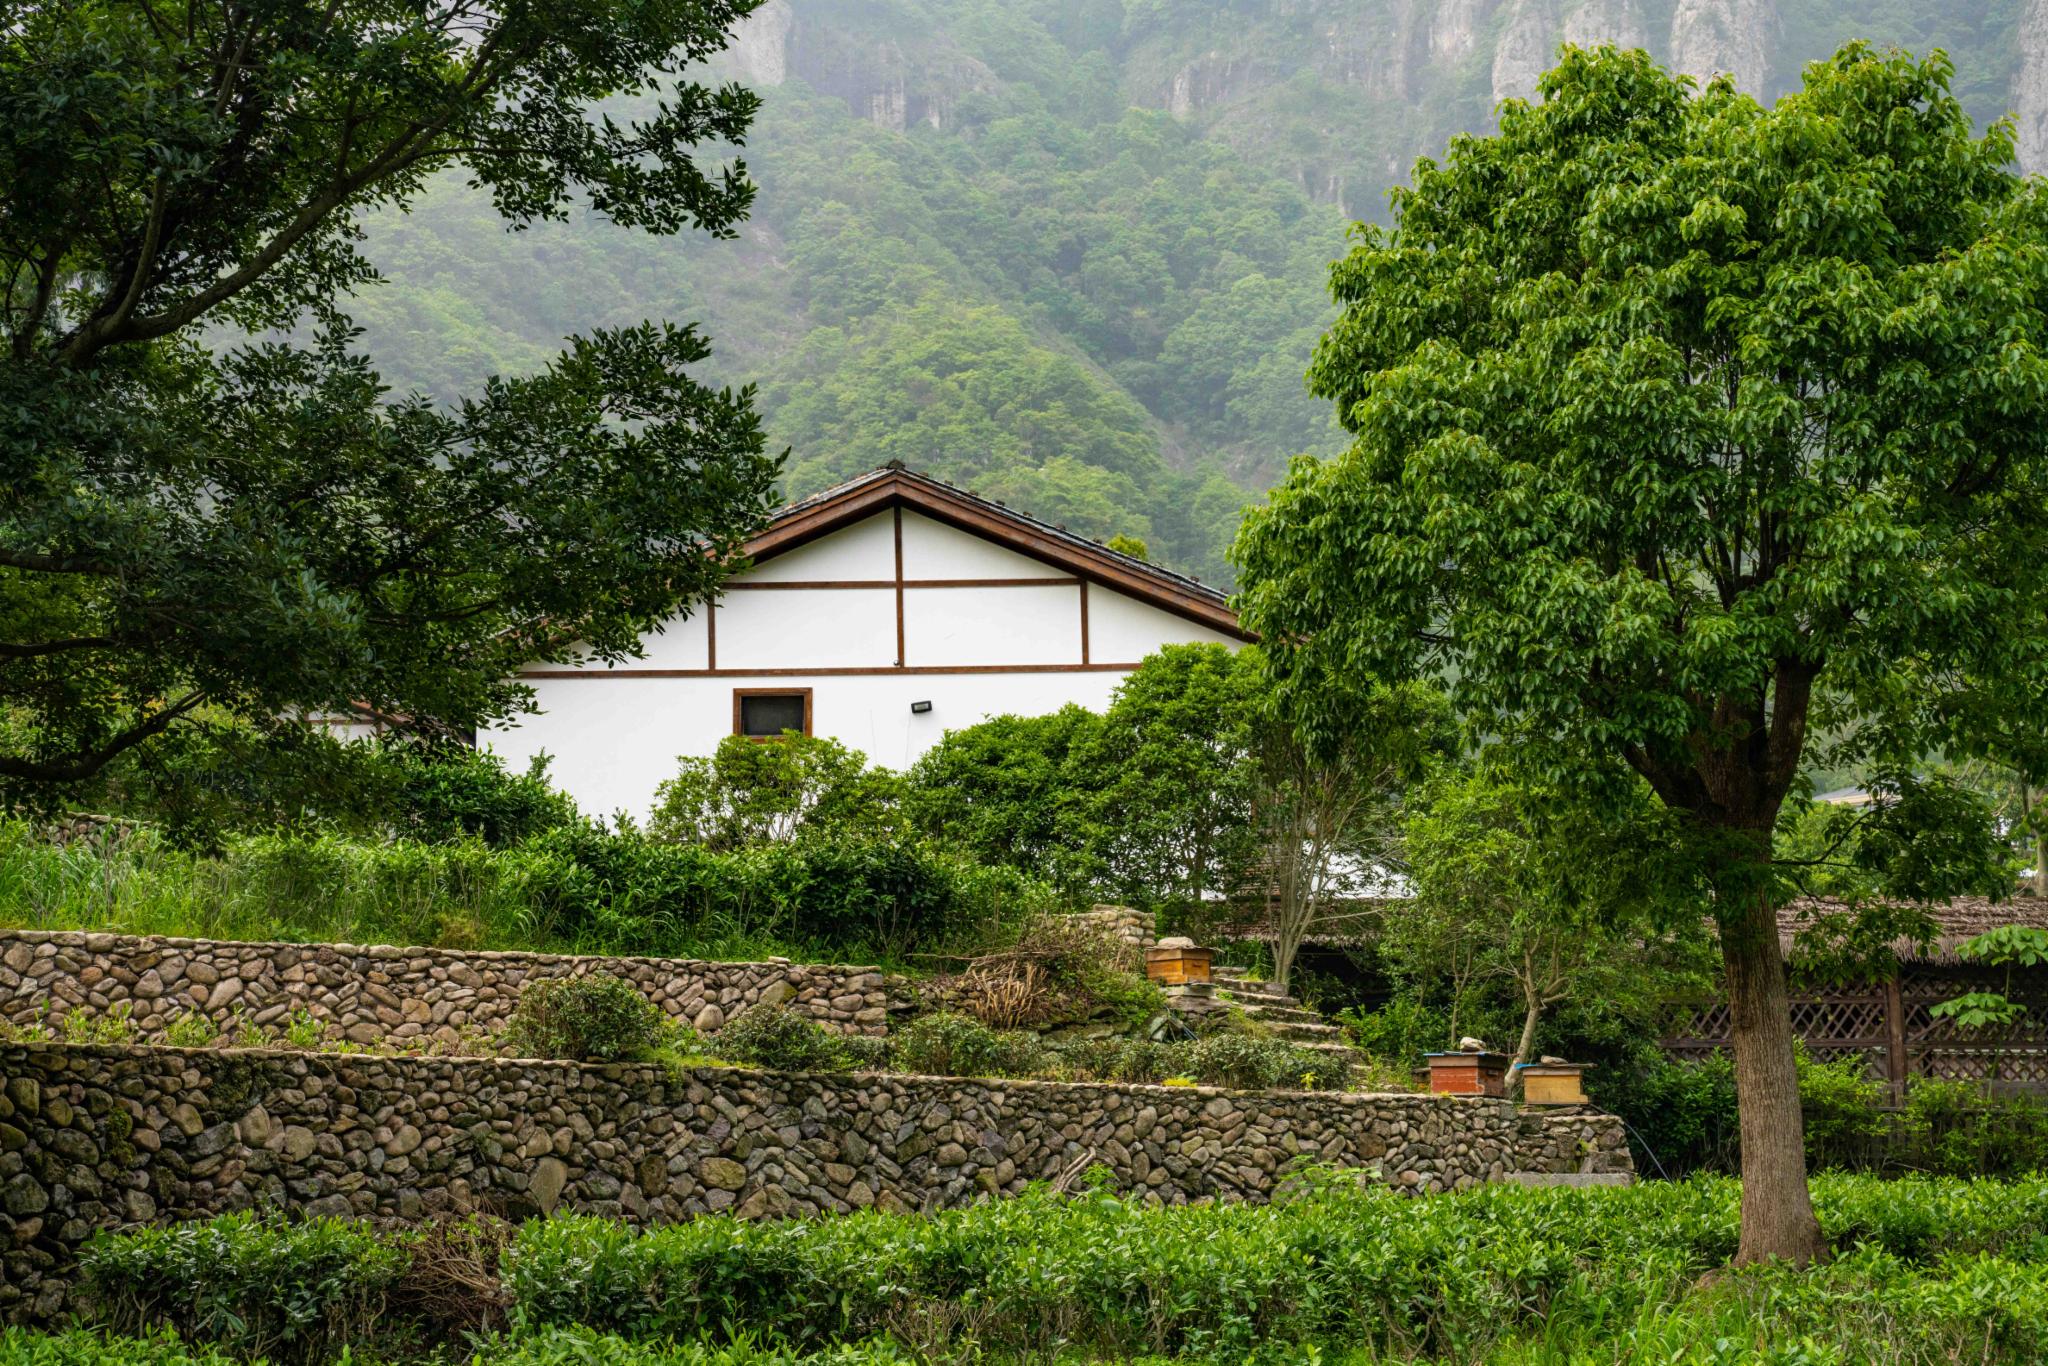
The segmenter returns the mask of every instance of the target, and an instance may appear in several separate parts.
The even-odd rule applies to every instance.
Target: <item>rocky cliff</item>
[[[1069,7],[1088,16],[1067,28],[1094,41],[1121,99],[1166,110],[1233,145],[1283,160],[1297,184],[1368,214],[1415,156],[1437,152],[1450,133],[1485,129],[1499,100],[1531,97],[1562,43],[1643,47],[1669,66],[1704,81],[1725,72],[1745,91],[1769,99],[1796,85],[1801,68],[1850,38],[1950,51],[1972,110],[1987,120],[2014,111],[2020,120],[2022,162],[2029,170],[2048,167],[2048,0],[1905,0],[1885,7],[1842,0],[1175,0],[1098,1]],[[852,7],[826,0],[773,0],[746,23],[727,68],[762,87],[798,78],[884,128],[945,127],[959,101],[1011,79],[987,50],[990,30],[974,4],[939,0],[889,0]]]

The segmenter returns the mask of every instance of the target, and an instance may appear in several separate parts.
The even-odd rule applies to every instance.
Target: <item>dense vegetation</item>
[[[883,130],[851,115],[842,100],[785,86],[765,106],[749,139],[749,163],[761,187],[751,238],[684,254],[655,243],[593,241],[587,221],[514,238],[487,232],[478,195],[444,180],[402,223],[372,224],[370,249],[390,276],[420,287],[366,290],[353,307],[380,362],[432,394],[459,392],[480,367],[522,368],[601,300],[603,317],[667,298],[682,315],[710,314],[730,348],[709,372],[759,383],[771,441],[793,447],[785,484],[798,495],[894,459],[1094,537],[1134,535],[1170,564],[1216,579],[1240,509],[1288,451],[1331,445],[1327,406],[1308,397],[1299,380],[1325,312],[1321,270],[1342,246],[1339,215],[1165,116],[1105,104],[1088,68],[1073,68],[1041,31],[1031,72],[1045,85],[1004,86],[962,110],[962,133],[929,140]],[[527,276],[539,287],[507,291],[498,282]]]
[[[370,218],[367,249],[391,284],[362,291],[351,310],[366,327],[365,345],[395,382],[441,396],[464,392],[486,373],[532,370],[571,332],[655,314],[707,322],[720,347],[704,371],[722,380],[758,382],[772,440],[795,447],[788,485],[796,493],[894,456],[1091,534],[1135,533],[1176,566],[1216,579],[1242,503],[1279,477],[1290,454],[1337,448],[1329,407],[1306,396],[1300,378],[1330,309],[1322,278],[1349,218],[1380,220],[1415,159],[1493,125],[1492,59],[1510,24],[1472,17],[1472,52],[1405,42],[1416,23],[1456,26],[1458,13],[1363,0],[1284,5],[1154,0],[791,0],[793,40],[723,66],[765,96],[746,151],[760,190],[748,235],[679,251],[607,230],[597,214],[503,234],[479,195],[440,181],[409,215]],[[1958,89],[1980,125],[2012,108],[2020,6],[2013,0],[1779,0],[1757,41],[1769,56],[1768,93],[1796,86],[1800,66],[1853,38],[1948,49],[1958,60]],[[1672,5],[1610,5],[1635,15],[1661,60]]]
[[[750,7],[717,0],[481,14],[454,3],[405,9],[343,1],[307,9],[194,8],[168,19],[149,7],[91,2],[13,11],[0,55],[0,782],[0,804],[54,809],[121,757],[164,767],[196,739],[231,733],[242,749],[280,769],[303,757],[306,714],[364,712],[448,735],[517,711],[521,663],[578,648],[617,658],[655,621],[714,590],[769,509],[776,471],[747,391],[710,389],[688,373],[710,350],[696,330],[642,318],[584,332],[518,377],[481,377],[437,403],[391,397],[335,302],[375,273],[357,249],[363,214],[404,209],[434,172],[458,169],[483,189],[493,219],[512,227],[594,204],[614,229],[729,236],[745,216],[753,189],[722,149],[743,135],[758,102],[749,92],[673,80],[674,68],[717,50]],[[592,111],[613,97],[640,100],[634,119],[596,121]]]
[[[1774,1362],[2027,1361],[2048,1329],[2048,1188],[2040,1183],[1818,1181],[1817,1209],[1840,1254],[1831,1265],[1804,1274],[1768,1267],[1701,1281],[1731,1255],[1737,1235],[1737,1189],[1723,1180],[1592,1191],[1492,1187],[1419,1201],[1311,1169],[1282,1204],[1148,1208],[1102,1189],[1067,1198],[1047,1193],[931,1216],[866,1213],[818,1222],[748,1223],[717,1216],[643,1233],[585,1217],[527,1223],[500,1258],[508,1338],[483,1350],[487,1360],[767,1360],[856,1348],[862,1360],[1352,1360]],[[85,1255],[105,1322],[129,1330],[159,1324],[231,1353],[266,1347],[295,1360],[318,1360],[337,1339],[406,1356],[450,1318],[488,1323],[498,1302],[483,1288],[450,1303],[446,1230],[375,1237],[346,1223],[282,1230],[243,1215],[210,1224],[103,1236]],[[468,1239],[467,1263],[493,1271],[491,1239]],[[388,1297],[373,1336],[360,1308],[370,1294]],[[81,1336],[56,1360],[103,1361]]]

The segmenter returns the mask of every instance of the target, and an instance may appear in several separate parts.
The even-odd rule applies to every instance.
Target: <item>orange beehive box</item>
[[[1505,1055],[1487,1052],[1452,1052],[1427,1054],[1430,1092],[1440,1094],[1504,1097],[1509,1058]]]

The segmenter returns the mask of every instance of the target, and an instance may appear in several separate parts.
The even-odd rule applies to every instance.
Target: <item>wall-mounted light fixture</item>
[[[934,707],[931,701],[913,701],[910,707],[911,713],[920,715],[930,713]]]

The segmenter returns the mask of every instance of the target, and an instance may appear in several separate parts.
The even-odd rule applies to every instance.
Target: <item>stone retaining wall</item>
[[[154,1035],[182,1013],[195,1011],[225,1023],[239,1010],[260,1026],[275,1026],[301,1007],[357,1043],[428,1038],[454,1045],[464,1033],[493,1033],[509,1020],[525,981],[604,971],[632,980],[668,1014],[710,1032],[739,1010],[764,1001],[784,1001],[832,1027],[854,1034],[885,1034],[888,1011],[908,1001],[902,989],[876,968],[767,962],[729,963],[678,959],[594,957],[373,946],[246,943],[178,938],[19,930],[0,932],[0,1019],[25,1025],[39,1015],[51,1022],[80,1007],[100,1016],[125,1002],[139,1027]]]
[[[94,1229],[194,1217],[255,1205],[401,1219],[484,1206],[513,1217],[565,1208],[645,1223],[725,1210],[751,1216],[957,1206],[1100,1163],[1118,1185],[1172,1203],[1207,1197],[1265,1199],[1294,1158],[1377,1169],[1391,1185],[1424,1192],[1517,1174],[1630,1170],[1620,1122],[1588,1112],[1523,1112],[1505,1101],[1434,1096],[1223,1092],[1214,1089],[761,1072],[711,1068],[672,1074],[654,1066],[231,1050],[16,1044],[0,1049],[0,1318],[46,1317],[60,1311],[75,1250]]]

